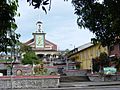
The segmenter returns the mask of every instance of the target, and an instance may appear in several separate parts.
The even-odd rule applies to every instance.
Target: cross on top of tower
[[[42,32],[41,33],[43,32],[41,28],[42,24],[41,20],[40,22],[39,20],[36,24],[38,28],[38,32]]]

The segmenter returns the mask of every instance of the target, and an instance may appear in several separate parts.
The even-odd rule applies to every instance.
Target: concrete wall
[[[103,75],[91,74],[92,75],[88,75],[88,79],[89,77],[90,81],[94,81],[98,82],[103,81],[120,81],[120,74],[110,75]]]
[[[36,88],[34,89],[39,88],[43,88],[54,87],[58,87],[59,85],[59,78],[61,77],[57,76],[10,76],[12,77],[8,76],[3,76],[1,77],[0,78],[0,88],[5,88],[3,89],[7,88],[6,89],[10,88],[17,89],[33,89]]]
[[[86,76],[87,74],[87,70],[64,70],[63,72],[68,76]]]

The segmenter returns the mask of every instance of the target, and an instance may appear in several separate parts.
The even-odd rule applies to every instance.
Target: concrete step
[[[86,81],[90,81],[88,77],[86,76],[61,76],[60,78],[60,82],[75,82]]]

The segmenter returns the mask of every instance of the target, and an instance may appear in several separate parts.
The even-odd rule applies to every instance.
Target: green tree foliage
[[[26,45],[22,43],[20,43],[20,51],[21,53],[28,52],[32,51],[32,47]]]
[[[99,59],[100,61],[100,63],[102,67],[109,66],[109,60],[108,56],[106,52],[102,52],[104,53],[100,53]]]
[[[109,65],[110,61],[106,52],[102,52],[101,54],[100,52],[100,56],[95,58],[92,60],[93,68],[93,72],[99,72],[101,69],[102,71],[104,67],[109,67]]]
[[[15,31],[17,27],[17,25],[15,23],[15,18],[14,18],[17,14],[18,0],[0,0],[0,52],[6,52],[7,54],[7,50],[8,46],[12,47],[13,46],[17,43],[20,36],[20,35],[15,33]]]
[[[25,64],[37,64],[41,62],[39,61],[37,56],[33,50],[31,49],[33,48],[22,43],[20,43],[20,51],[18,52],[22,53],[26,53],[23,55],[22,63]]]
[[[45,6],[49,5],[49,11],[51,7],[51,0],[28,0],[26,1],[30,3],[30,5],[34,6],[34,9],[42,7],[42,10],[46,11],[44,12],[47,13],[47,11],[45,7]]]
[[[22,64],[29,64],[38,63],[38,58],[36,54],[34,54],[36,53],[32,51],[32,47],[26,45],[22,43],[20,43],[20,51],[18,52],[22,53],[26,53],[23,55]]]
[[[72,0],[72,4],[74,5],[75,9],[75,13],[78,17],[77,22],[80,27],[88,28],[89,30],[95,34],[95,38],[91,39],[96,42],[96,41],[101,42],[102,46],[109,46],[111,45],[119,42],[120,38],[119,35],[120,37],[120,0],[101,0],[104,2],[100,3],[99,0]]]
[[[23,56],[25,58],[22,59],[22,63],[25,64],[35,64],[40,62],[38,62],[38,58],[35,53],[36,52],[31,51],[30,52],[26,52]]]

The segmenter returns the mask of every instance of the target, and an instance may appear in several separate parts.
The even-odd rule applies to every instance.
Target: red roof
[[[44,50],[53,50],[57,51],[57,45],[52,42],[49,41],[45,39],[45,46]],[[33,37],[32,39],[31,39],[24,43],[25,44],[34,48],[35,49],[35,42]],[[44,49],[40,49],[38,50],[43,50]],[[36,49],[37,50],[39,49]]]

